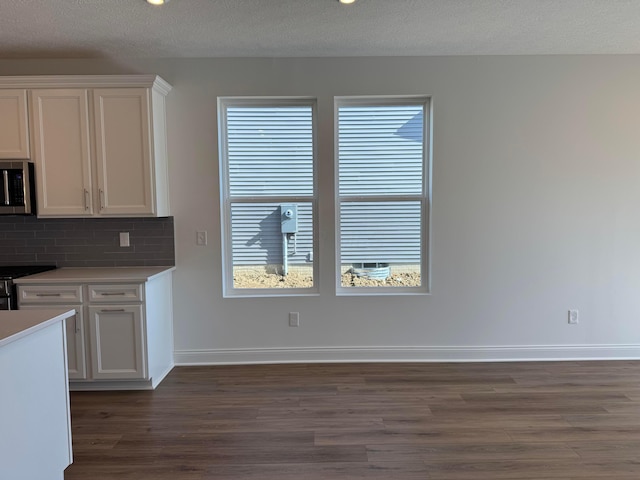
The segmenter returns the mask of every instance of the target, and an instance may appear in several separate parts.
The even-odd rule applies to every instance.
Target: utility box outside
[[[281,232],[284,234],[293,234],[297,233],[298,229],[298,213],[296,204],[280,204],[281,222]]]

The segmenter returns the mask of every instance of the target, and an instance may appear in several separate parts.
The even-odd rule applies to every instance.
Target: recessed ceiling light
[[[351,4],[355,3],[356,0],[337,0],[340,2],[338,3],[345,4]]]
[[[146,0],[147,2],[148,3],[152,5],[162,5],[167,3],[171,0]]]

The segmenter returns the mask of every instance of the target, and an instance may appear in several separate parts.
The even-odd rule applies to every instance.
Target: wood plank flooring
[[[357,479],[510,480],[571,480],[640,480],[640,362],[632,361],[600,362],[339,364],[177,367],[154,392],[73,392],[71,398],[74,462],[65,473],[65,480],[165,480],[272,480],[353,480]]]

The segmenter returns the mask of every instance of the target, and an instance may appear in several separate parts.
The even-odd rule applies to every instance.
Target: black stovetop
[[[57,266],[47,265],[37,265],[31,266],[0,266],[0,279],[5,280],[9,280],[55,269]]]

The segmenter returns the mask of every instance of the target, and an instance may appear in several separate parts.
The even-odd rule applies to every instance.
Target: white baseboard
[[[70,380],[69,387],[70,391],[92,391],[133,390],[154,390],[166,376],[170,373],[174,366],[172,363],[157,375],[148,380],[134,380],[96,381],[78,381]]]
[[[111,391],[118,390],[122,391],[137,390],[153,390],[154,388],[151,383],[152,382],[147,380],[133,381],[121,380],[123,381],[70,381],[69,386],[69,391]]]
[[[640,345],[553,345],[549,346],[497,346],[475,347],[454,346],[432,347],[327,347],[239,349],[185,350],[175,350],[174,355],[176,365],[258,364],[265,363],[332,363],[355,362],[494,362],[517,361],[557,361],[580,360],[633,360],[640,359]]]

